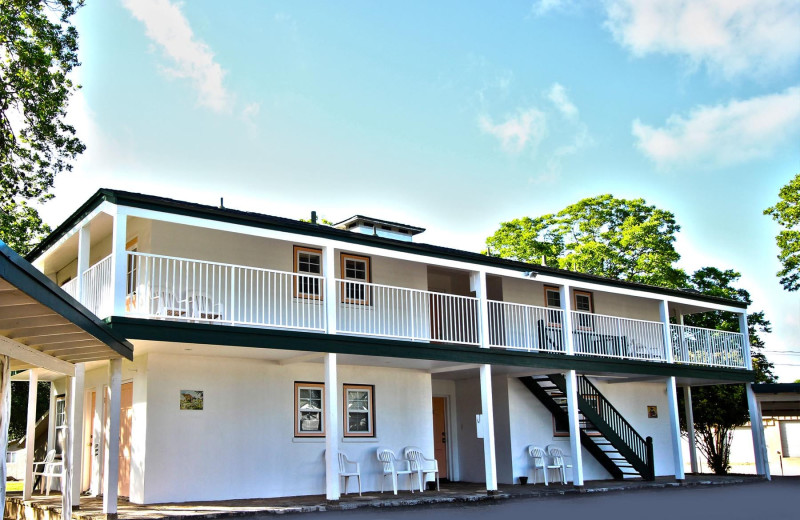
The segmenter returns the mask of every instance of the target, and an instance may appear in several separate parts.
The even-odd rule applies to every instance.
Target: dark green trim
[[[586,373],[617,373],[668,376],[746,382],[754,381],[754,372],[745,370],[669,364],[629,360],[619,360],[495,349],[488,349],[452,344],[437,344],[387,339],[225,325],[190,323],[114,316],[106,320],[112,329],[128,339],[278,349],[429,360],[567,370],[573,369]]]
[[[574,281],[585,281],[608,286],[634,289],[685,298],[696,301],[721,304],[746,309],[747,305],[742,302],[656,286],[605,278],[598,276],[488,256],[477,253],[419,243],[402,241],[356,233],[327,226],[307,223],[292,219],[180,201],[172,199],[116,190],[100,189],[85,203],[32,251],[25,257],[32,262],[78,224],[80,220],[104,201],[130,207],[253,227],[331,239],[343,242],[377,247],[388,250],[424,255],[442,259],[462,261],[482,266],[498,267],[523,272],[531,272],[551,275]]]
[[[111,331],[109,327],[86,308],[65,292],[32,265],[8,247],[4,242],[0,241],[0,277],[35,300],[59,314],[97,339],[119,354],[129,359],[133,359],[133,346],[122,337]]]

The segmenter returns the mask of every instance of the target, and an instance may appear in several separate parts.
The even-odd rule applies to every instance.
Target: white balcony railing
[[[674,362],[680,363],[737,368],[748,368],[745,357],[744,334],[717,330],[677,325],[670,325]]]
[[[575,353],[594,356],[633,359],[653,361],[666,361],[666,350],[663,323],[657,322],[631,319],[573,311],[571,313]]]
[[[391,286],[337,279],[337,331],[351,334],[475,345],[479,345],[478,299],[473,298]]]
[[[78,288],[78,278],[76,277],[68,282],[60,286],[62,290],[63,290],[68,294],[77,300],[79,295],[77,294]]]
[[[546,308],[534,306],[495,301],[488,301],[490,346],[529,351],[542,351],[564,353],[565,347],[562,327],[564,312],[560,309]]]
[[[80,302],[88,309],[100,318],[104,318],[111,315],[113,310],[113,284],[112,259],[109,255],[82,273],[83,282],[83,295]]]
[[[219,322],[241,325],[264,326],[320,331],[325,330],[324,285],[322,277],[228,264],[177,258],[129,251],[126,309],[130,314],[153,318],[170,319],[195,322]]]

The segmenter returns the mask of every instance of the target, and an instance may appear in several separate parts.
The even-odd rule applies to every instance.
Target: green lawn
[[[21,480],[17,481],[7,481],[6,484],[6,492],[21,491],[23,490],[23,482],[24,481]]]

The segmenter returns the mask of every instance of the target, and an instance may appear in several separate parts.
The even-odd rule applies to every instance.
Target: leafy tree
[[[800,174],[797,174],[792,180],[779,191],[779,203],[765,210],[764,214],[771,215],[784,229],[780,231],[776,237],[776,241],[780,251],[778,257],[784,267],[777,274],[780,278],[780,282],[786,291],[795,291],[800,289]]]
[[[558,213],[533,218],[525,217],[502,223],[499,229],[486,240],[487,254],[534,263],[543,262],[550,266],[635,282],[678,288],[683,284],[686,276],[682,270],[672,266],[681,257],[674,248],[675,235],[680,229],[672,213],[649,205],[642,199],[618,199],[608,194],[582,200],[567,207]]]
[[[23,255],[27,253],[42,239],[50,232],[50,227],[43,222],[35,208],[31,207],[24,200],[19,203],[4,203],[0,212],[0,239],[17,252]]]
[[[743,385],[696,386],[692,392],[692,402],[696,443],[714,473],[725,474],[729,469],[730,446],[734,428],[746,424],[749,419],[749,411],[746,399],[746,391]],[[689,287],[707,295],[727,298],[750,304],[752,299],[747,291],[732,285],[740,279],[740,274],[732,270],[721,270],[711,267],[705,267],[693,273],[689,281]],[[748,332],[756,382],[774,382],[773,366],[760,351],[764,344],[761,334],[771,332],[771,324],[765,317],[763,311],[748,314]],[[738,316],[722,310],[684,316],[684,324],[692,326],[739,332]],[[686,433],[685,417],[681,417],[682,429]],[[683,405],[683,396],[679,395],[679,406]]]
[[[14,440],[26,435],[27,421],[28,394],[29,383],[20,381],[11,381],[11,410],[9,424],[9,440]],[[50,383],[39,381],[37,389],[37,421],[49,409],[50,390]]]
[[[64,121],[69,97],[78,88],[68,77],[71,70],[78,65],[78,33],[68,20],[82,4],[82,0],[0,0],[0,202],[4,205],[22,199],[37,199],[46,197],[56,174],[72,168],[69,161],[84,151],[85,146],[75,135],[75,128]]]

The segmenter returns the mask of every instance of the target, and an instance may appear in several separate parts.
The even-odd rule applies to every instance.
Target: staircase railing
[[[642,437],[619,412],[585,376],[578,376],[577,381],[578,400],[580,412],[589,420],[602,435],[608,439],[642,477],[648,480],[654,479],[654,462],[652,454],[652,439]],[[562,391],[566,392],[566,381],[563,375],[555,374],[548,376]]]

